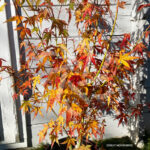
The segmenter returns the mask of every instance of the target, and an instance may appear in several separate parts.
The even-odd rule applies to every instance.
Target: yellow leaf
[[[75,141],[77,141],[73,138],[67,138],[67,140],[60,144],[67,144],[67,149],[72,145],[76,146],[75,145]]]
[[[108,100],[107,101],[109,107],[110,101],[110,96],[108,96]]]
[[[139,57],[132,56],[128,56],[131,54],[129,53],[125,53],[127,54],[122,55],[122,51],[123,53],[124,51],[123,49],[120,53],[120,57],[118,61],[118,63],[121,63],[125,66],[129,68],[130,68],[130,66],[128,62],[126,61],[134,60],[135,59],[139,59]]]
[[[35,89],[35,87],[37,83],[40,83],[40,80],[41,78],[39,74],[38,76],[36,76],[32,78],[33,80],[33,92]]]
[[[85,87],[85,92],[87,96],[88,94],[88,89],[89,88]]]
[[[36,6],[40,6],[39,5],[41,1],[42,0],[37,0],[36,2]]]
[[[52,148],[55,142],[59,145],[58,137],[56,135],[52,135],[51,134],[50,139],[52,142],[51,146]]]
[[[77,104],[73,103],[72,104],[72,109],[77,112],[80,113],[82,112],[82,110]]]
[[[29,100],[28,101],[24,101],[21,106],[20,108],[23,109],[23,113],[28,112],[30,110],[28,109],[32,107],[32,106]]]
[[[126,54],[120,56],[120,59],[129,60],[139,59],[139,57],[132,56],[128,56],[131,54],[130,53],[126,53]]]
[[[49,128],[52,128],[55,124],[55,122],[51,119],[48,124]]]
[[[39,139],[39,143],[41,143],[42,139],[43,141],[45,137],[49,128],[50,127],[46,124],[42,125],[44,126],[44,129],[38,133]]]
[[[65,44],[58,44],[58,46],[64,50],[68,53],[69,53],[69,52]]]
[[[36,117],[38,113],[43,117],[43,115],[41,111],[42,108],[43,110],[43,107],[36,107],[35,105],[34,110],[33,108],[31,112],[34,112],[34,118],[33,119],[35,119],[35,117]]]
[[[1,6],[0,7],[0,12],[3,11],[6,5],[6,3],[5,3]]]
[[[128,61],[122,60],[121,59],[121,63],[125,66],[129,68],[130,68],[130,65],[126,62]]]
[[[64,123],[64,118],[61,116],[60,115],[57,119],[59,127],[60,126],[62,125],[63,127]]]
[[[43,18],[39,18],[40,26],[42,27]]]
[[[72,149],[75,150],[91,150],[91,145],[83,145],[78,148]]]
[[[84,38],[80,44],[81,44],[81,49],[85,49],[83,48],[87,47],[85,48],[90,49],[90,39],[88,38]]]

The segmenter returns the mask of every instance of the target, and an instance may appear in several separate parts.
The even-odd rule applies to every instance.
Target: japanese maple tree
[[[25,99],[21,107],[24,112],[34,113],[35,118],[38,114],[43,115],[41,110],[44,109],[43,104],[46,104],[46,112],[55,114],[56,119],[52,118],[50,120],[44,127],[39,134],[39,141],[41,142],[48,133],[53,145],[57,141],[58,143],[59,134],[65,133],[68,137],[64,143],[67,143],[67,148],[75,144],[75,141],[81,142],[83,137],[90,138],[102,138],[104,133],[106,124],[103,118],[103,113],[112,112],[118,120],[119,124],[123,122],[127,124],[129,118],[134,116],[137,118],[140,114],[142,105],[140,104],[132,108],[129,104],[129,102],[134,100],[135,93],[131,84],[131,78],[137,68],[143,64],[143,52],[146,48],[140,40],[133,46],[129,33],[124,34],[118,39],[113,42],[113,36],[116,26],[116,22],[118,13],[118,9],[125,9],[125,2],[118,0],[114,1],[116,4],[116,12],[113,14],[110,6],[111,0],[105,0],[100,1],[94,0],[57,0],[58,9],[57,13],[54,8],[56,1],[44,0],[13,0],[16,11],[16,15],[6,21],[16,21],[17,25],[16,29],[20,34],[21,41],[20,48],[23,49],[26,56],[26,60],[21,62],[21,70],[20,68],[17,78],[17,82],[13,85],[19,90],[14,96],[16,99],[21,93],[25,98]],[[70,35],[70,30],[75,30],[78,35],[78,39],[75,41]],[[108,18],[112,18],[112,26],[107,22]],[[32,91],[32,96],[28,97],[30,88]],[[19,8],[22,8],[23,16],[19,12]],[[65,14],[65,18],[62,17],[62,11]],[[31,38],[37,39],[35,43],[31,39]],[[0,67],[3,60],[0,58]],[[56,111],[55,107],[59,108],[59,111]],[[73,138],[77,135],[77,139]],[[28,8],[24,7],[26,4]],[[75,24],[73,25],[72,20]]]

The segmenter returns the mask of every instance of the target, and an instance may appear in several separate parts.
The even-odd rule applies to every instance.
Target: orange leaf
[[[66,113],[66,125],[68,125],[71,120],[73,113],[72,109],[70,108],[69,108]]]
[[[23,40],[26,34],[25,30],[23,29],[20,33],[20,38]]]
[[[118,5],[119,7],[124,9],[125,7],[126,2],[122,1],[121,2],[120,1]]]

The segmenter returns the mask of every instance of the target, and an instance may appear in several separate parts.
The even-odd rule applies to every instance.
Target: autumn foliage
[[[116,22],[118,13],[118,9],[125,9],[125,2],[120,0],[116,0],[116,12],[112,13],[109,0],[104,0],[99,3],[97,1],[83,0],[58,0],[57,3],[58,12],[55,11],[55,1],[43,0],[15,0],[14,5],[16,9],[16,15],[6,21],[16,21],[17,25],[16,29],[20,34],[21,43],[20,44],[20,49],[24,49],[26,60],[21,55],[21,68],[16,76],[17,80],[14,85],[18,90],[14,97],[15,100],[19,95],[23,95],[25,99],[21,107],[24,112],[34,113],[34,118],[39,114],[43,116],[42,111],[44,110],[48,113],[54,114],[57,118],[51,118],[47,124],[44,124],[43,128],[39,134],[40,143],[48,134],[52,142],[52,146],[57,141],[60,134],[66,134],[68,137],[66,142],[69,149],[70,145],[75,145],[75,141],[81,141],[82,137],[91,138],[102,138],[105,131],[106,122],[103,118],[103,113],[113,113],[120,124],[123,123],[127,124],[128,118],[140,116],[141,104],[131,107],[129,102],[135,100],[135,94],[131,82],[131,78],[137,68],[143,64],[143,52],[147,49],[140,40],[133,46],[129,32],[116,39],[113,35],[116,28]],[[69,35],[74,29],[78,36],[77,41]],[[109,18],[113,19],[111,28],[107,20]],[[19,11],[20,6],[24,15],[20,16]],[[61,17],[62,11],[66,18]],[[0,59],[0,68],[2,63],[3,59]],[[28,95],[32,89],[32,95]],[[42,104],[46,105],[46,111]],[[56,107],[60,109],[56,112]],[[73,138],[77,135],[77,139]],[[74,19],[74,25],[72,22]]]

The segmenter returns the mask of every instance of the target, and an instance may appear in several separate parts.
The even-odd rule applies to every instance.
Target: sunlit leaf
[[[0,12],[4,10],[4,9],[7,4],[5,3],[1,5],[0,8]]]

